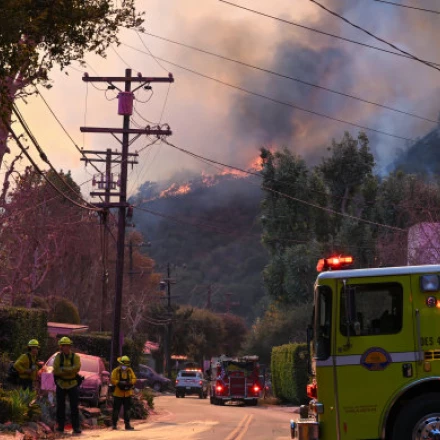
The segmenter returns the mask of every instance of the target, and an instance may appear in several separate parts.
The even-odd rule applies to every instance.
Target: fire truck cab
[[[291,421],[291,437],[300,440],[371,440],[375,439],[404,440],[440,439],[440,265],[433,265],[364,269],[333,270],[351,264],[352,260],[328,259],[320,262],[319,269],[328,269],[317,277],[314,292],[314,322],[308,333],[311,352],[313,383],[308,386],[308,394],[312,399],[308,406],[300,407],[300,417],[298,421]]]
[[[211,360],[211,384],[210,403],[216,405],[223,405],[229,401],[234,401],[243,402],[249,405],[257,405],[259,396],[262,389],[259,379],[259,371],[258,356],[252,356],[232,357],[222,356]]]

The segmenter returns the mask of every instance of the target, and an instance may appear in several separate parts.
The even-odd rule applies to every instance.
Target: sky
[[[79,126],[122,127],[122,117],[117,115],[117,96],[97,82],[94,86],[81,81],[85,71],[91,76],[123,76],[127,67],[146,76],[167,76],[170,71],[176,80],[173,84],[153,84],[153,96],[143,89],[137,93],[132,127],[147,125],[147,120],[169,124],[174,134],[168,140],[178,146],[228,164],[247,168],[257,158],[260,147],[287,148],[303,157],[312,164],[317,163],[327,154],[332,138],[339,139],[347,129],[355,137],[359,129],[341,122],[336,122],[247,94],[154,59],[148,53],[228,83],[316,112],[411,139],[423,136],[437,125],[261,72],[128,30],[123,30],[120,37],[122,45],[109,49],[105,59],[88,54],[85,69],[77,63],[63,72],[54,69],[51,74],[53,88],[41,91],[50,106],[78,146],[90,149],[118,148],[118,142],[108,134],[82,134]],[[216,0],[144,0],[137,3],[139,10],[146,11],[144,28],[147,32],[340,91],[436,120],[440,110],[439,88],[440,72],[418,62],[376,51],[321,35],[236,8]],[[421,58],[440,63],[438,16],[367,0],[319,0],[325,5],[372,32]],[[56,167],[65,171],[70,170],[77,183],[88,182],[95,171],[80,161],[80,155],[39,97],[31,97],[19,105],[28,124]],[[130,152],[141,150],[139,164],[130,170],[128,188],[131,195],[145,180],[163,180],[188,173],[216,173],[216,169],[162,144],[144,148],[150,141],[141,137],[131,147]],[[324,11],[309,0],[236,0],[238,4],[287,20],[366,43],[386,47]],[[409,141],[367,131],[378,165],[378,172],[385,172],[398,153],[409,146]],[[411,4],[440,10],[437,0],[411,0]],[[89,182],[82,186],[84,196],[93,190]]]

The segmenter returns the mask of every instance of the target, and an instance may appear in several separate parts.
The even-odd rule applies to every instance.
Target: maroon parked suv
[[[80,356],[81,364],[81,369],[79,374],[85,378],[79,389],[80,399],[85,400],[90,402],[91,406],[98,406],[100,402],[106,401],[107,397],[110,379],[110,373],[105,369],[104,363],[100,357],[79,353],[75,353]],[[54,353],[43,366],[39,372],[39,380],[46,389],[50,391],[52,386],[55,391],[55,385],[53,382],[53,375],[50,374],[52,383],[47,384],[47,380],[41,380],[43,373],[53,373],[53,365],[55,357],[57,353]]]

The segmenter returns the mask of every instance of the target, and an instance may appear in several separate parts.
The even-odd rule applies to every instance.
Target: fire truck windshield
[[[315,313],[314,344],[314,357],[318,360],[324,360],[328,359],[331,353],[331,345],[332,301],[332,291],[330,287],[326,286],[318,286],[315,293],[316,297],[315,302],[316,306]]]

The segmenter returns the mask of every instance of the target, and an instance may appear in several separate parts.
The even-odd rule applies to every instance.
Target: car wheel
[[[180,393],[176,392],[176,398],[180,398]]]
[[[394,440],[419,440],[427,438],[431,438],[430,433],[435,430],[437,432],[437,428],[440,418],[440,393],[429,393],[414,399],[407,404],[400,412],[395,421],[391,439]]]
[[[199,394],[199,398],[202,399],[203,399],[204,394],[203,391],[204,390],[200,390]]]
[[[162,391],[161,390],[161,384],[159,382],[155,382],[153,385],[153,389],[158,392]]]
[[[210,396],[210,404],[213,405],[214,404],[214,400],[213,396]]]

